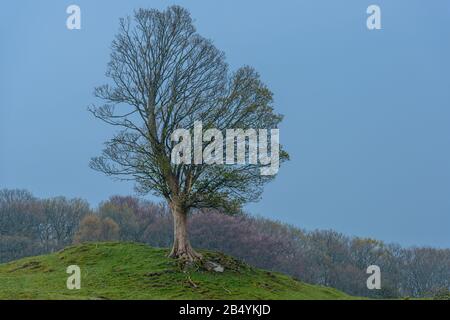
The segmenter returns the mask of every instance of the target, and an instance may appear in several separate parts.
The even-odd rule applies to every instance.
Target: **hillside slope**
[[[221,273],[207,271],[200,268],[183,271],[176,261],[166,257],[168,250],[152,248],[146,245],[129,243],[99,243],[69,247],[59,252],[49,255],[27,258],[0,265],[0,299],[351,299],[351,297],[334,289],[310,285],[299,282],[288,276],[254,268],[221,254],[201,251],[209,260],[218,262],[225,267],[225,272]],[[78,265],[81,269],[81,290],[67,290],[66,283],[68,276],[65,269],[70,265]]]

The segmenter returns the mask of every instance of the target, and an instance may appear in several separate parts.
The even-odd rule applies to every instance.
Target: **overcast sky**
[[[133,185],[115,181],[88,168],[89,158],[99,154],[103,143],[112,133],[111,129],[94,119],[85,109],[94,101],[93,88],[104,83],[110,44],[118,28],[118,19],[141,7],[162,9],[171,4],[180,4],[189,9],[201,34],[213,40],[217,47],[226,53],[227,59],[233,69],[246,64],[254,66],[274,93],[276,110],[285,115],[280,134],[281,142],[290,153],[292,160],[282,167],[276,180],[266,187],[262,200],[247,207],[248,212],[276,219],[306,229],[334,229],[350,235],[368,236],[405,245],[426,245],[450,247],[450,4],[447,0],[421,1],[312,0],[302,1],[205,1],[92,1],[82,0],[26,1],[2,2],[0,9],[0,188],[26,188],[39,197],[65,196],[86,198],[93,206],[114,194],[133,195]],[[366,26],[366,8],[372,4],[379,4],[382,14],[382,30],[369,31]],[[66,7],[74,3],[81,7],[81,30],[67,30],[66,25]]]

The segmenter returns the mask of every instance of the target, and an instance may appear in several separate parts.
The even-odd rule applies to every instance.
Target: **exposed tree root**
[[[192,249],[193,248],[189,245],[180,246],[175,243],[169,256],[171,258],[177,259],[183,262],[188,263],[195,263],[201,261],[204,257],[199,253]]]

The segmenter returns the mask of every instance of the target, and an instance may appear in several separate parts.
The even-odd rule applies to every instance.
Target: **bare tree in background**
[[[72,243],[73,238],[83,217],[91,213],[89,205],[86,201],[79,199],[67,199],[64,197],[58,197],[50,199],[42,200],[43,216],[40,224],[41,240],[46,245],[46,249],[51,251],[60,249]]]
[[[143,194],[150,193],[164,198],[170,207],[174,218],[174,242],[170,256],[191,261],[202,257],[191,248],[187,234],[187,216],[190,210],[198,208],[217,208],[229,212],[237,212],[245,202],[258,200],[264,184],[274,177],[260,175],[260,164],[221,165],[191,164],[174,165],[171,161],[171,155],[174,144],[170,135],[178,128],[193,130],[195,121],[202,121],[204,129],[217,128],[223,132],[227,129],[238,128],[243,129],[254,128],[277,129],[282,117],[274,113],[272,107],[272,92],[260,81],[258,73],[250,67],[244,67],[230,74],[222,52],[215,48],[212,42],[197,34],[188,11],[178,6],[173,6],[164,11],[139,9],[132,18],[121,19],[119,32],[112,44],[111,60],[107,69],[107,76],[112,82],[96,89],[95,94],[106,103],[101,106],[91,106],[90,111],[98,118],[120,129],[114,137],[107,142],[101,156],[91,160],[91,167],[108,175],[135,181],[137,191]],[[287,159],[289,155],[281,150],[280,161]]]

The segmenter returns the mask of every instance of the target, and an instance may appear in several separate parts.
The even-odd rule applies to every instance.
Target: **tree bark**
[[[179,206],[175,204],[170,205],[173,217],[174,227],[174,240],[172,250],[168,257],[179,259],[185,261],[190,262],[202,259],[202,256],[193,249],[189,241],[187,230],[187,212],[183,210]]]

